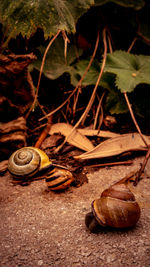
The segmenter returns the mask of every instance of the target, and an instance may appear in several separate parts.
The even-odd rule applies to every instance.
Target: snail
[[[64,167],[61,166],[56,164],[53,164],[49,159],[45,152],[38,148],[32,147],[24,147],[14,152],[10,157],[8,161],[8,169],[10,173],[15,179],[21,180],[32,179],[30,178],[40,177],[45,178],[45,180],[50,190],[60,190],[65,189],[70,186],[70,185],[74,180],[74,179],[71,172]]]
[[[85,223],[87,227],[91,232],[95,232],[100,229],[100,226],[104,227],[109,226],[107,227],[120,228],[126,228],[131,227],[135,225],[139,219],[140,215],[140,209],[139,205],[136,201],[134,195],[128,187],[126,183],[120,183],[118,182],[107,189],[103,191],[99,199],[94,200],[91,205],[92,207],[92,212],[86,214],[85,219]]]
[[[63,169],[59,168],[55,168],[50,172],[51,173],[47,175],[46,178],[47,185],[50,190],[60,190],[68,188],[70,185],[74,180],[74,179],[70,171]]]
[[[32,177],[39,171],[45,170],[52,167],[52,163],[49,159],[45,152],[37,148],[29,147],[24,147],[14,152],[10,157],[8,161],[8,169],[11,174],[15,177]]]

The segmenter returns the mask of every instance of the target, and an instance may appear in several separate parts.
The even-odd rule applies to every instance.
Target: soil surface
[[[44,180],[35,181],[27,186],[13,185],[9,173],[0,178],[0,242],[1,246],[0,253],[0,267],[33,266],[74,267],[81,266],[94,267],[105,266],[114,267],[127,266],[146,267],[150,266],[150,179],[145,177],[139,182],[138,186],[132,188],[141,208],[141,217],[137,224],[134,228],[126,230],[108,230],[104,229],[100,232],[95,234],[89,232],[84,223],[85,214],[91,210],[91,202],[100,195],[103,190],[126,175],[131,171],[139,167],[144,157],[139,157],[134,159],[134,163],[129,166],[118,166],[101,168],[97,171],[87,174],[88,182],[77,188],[71,187],[67,190],[61,193],[48,192],[46,184]]]

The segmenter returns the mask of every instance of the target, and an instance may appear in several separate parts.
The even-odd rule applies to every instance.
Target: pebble
[[[113,253],[114,254],[108,255],[106,259],[107,263],[111,263],[112,262],[116,259],[116,255]]]
[[[39,260],[37,264],[38,266],[42,266],[43,264],[43,260]]]

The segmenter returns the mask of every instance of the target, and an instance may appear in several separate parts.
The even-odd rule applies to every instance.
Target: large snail
[[[100,198],[93,201],[91,207],[92,205],[92,212],[86,214],[85,219],[85,223],[91,232],[95,232],[100,229],[100,226],[104,227],[125,228],[131,227],[135,225],[139,219],[140,215],[140,208],[138,204],[135,199],[134,195],[130,190],[127,184],[125,183],[120,183],[118,182],[112,186],[102,192]]]
[[[74,179],[70,171],[62,168],[58,165],[52,163],[49,159],[45,152],[40,149],[32,147],[24,147],[14,152],[10,157],[8,161],[8,169],[11,174],[15,179],[22,180],[30,179],[36,177],[42,177],[46,179],[47,185],[50,190],[60,190],[65,189],[70,186],[70,185],[74,180]],[[58,166],[60,167],[55,167]]]

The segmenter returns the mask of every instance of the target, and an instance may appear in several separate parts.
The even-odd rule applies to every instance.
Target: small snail
[[[96,232],[99,228],[100,230],[100,226],[106,227],[106,226],[110,227],[119,228],[126,228],[131,227],[135,225],[139,219],[140,215],[140,208],[134,197],[133,193],[131,192],[126,183],[117,183],[103,191],[99,199],[94,200],[92,203],[92,212],[86,214],[85,221],[86,226],[88,227],[91,232]]]
[[[8,161],[8,169],[12,176],[16,179],[21,180],[19,179],[24,180],[28,178],[41,177],[45,178],[46,181],[49,189],[54,190],[59,190],[66,189],[71,184],[74,179],[71,173],[67,170],[60,166],[52,163],[49,159],[45,152],[40,149],[32,147],[24,147],[14,152],[10,157]],[[56,167],[55,166],[59,166],[59,167],[60,168]]]
[[[70,171],[63,169],[58,168],[54,168],[46,177],[46,179],[47,185],[50,190],[60,190],[68,188],[70,185],[74,180],[74,179]]]

